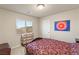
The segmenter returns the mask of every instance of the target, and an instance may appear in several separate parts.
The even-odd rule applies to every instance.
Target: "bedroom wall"
[[[44,21],[49,20],[50,21],[49,25],[50,23],[50,38],[63,41],[68,42],[75,42],[75,39],[78,38],[79,38],[79,25],[78,27],[79,23],[79,9],[75,9],[73,10],[61,12],[57,14],[44,17],[40,19],[40,28],[43,27],[41,28],[46,28],[41,26],[45,23],[41,23]],[[55,31],[54,28],[54,23],[55,21],[59,21],[60,20],[70,20],[71,24],[70,22],[71,26],[70,24],[70,31],[64,31],[66,32],[62,31]],[[44,30],[41,29],[40,34],[41,32],[40,36],[44,37],[48,35],[48,34],[43,35],[44,31]],[[45,31],[49,33],[49,31],[46,31],[45,29]],[[49,28],[48,26],[47,28]],[[46,24],[46,26],[47,26],[47,25]]]
[[[20,46],[20,36],[16,34],[16,19],[22,19],[26,20],[29,19],[33,21],[33,26],[34,38],[38,37],[38,18],[33,17],[24,15],[22,14],[17,13],[6,10],[2,9],[0,9],[0,44],[3,43],[9,42],[8,43],[10,44],[11,48],[15,48],[19,46]]]

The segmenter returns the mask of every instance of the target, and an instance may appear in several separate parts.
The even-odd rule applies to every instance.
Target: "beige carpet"
[[[11,55],[25,55],[26,52],[24,47],[20,46],[20,47],[15,48],[11,50]]]

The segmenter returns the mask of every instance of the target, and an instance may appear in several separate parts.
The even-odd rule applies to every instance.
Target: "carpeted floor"
[[[15,48],[11,50],[11,55],[25,55],[26,53],[26,51],[24,47],[20,46],[20,47]]]

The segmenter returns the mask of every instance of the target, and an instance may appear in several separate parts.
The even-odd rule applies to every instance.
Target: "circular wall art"
[[[70,20],[65,20],[63,21],[56,21],[55,24],[55,30],[58,31],[70,31]]]

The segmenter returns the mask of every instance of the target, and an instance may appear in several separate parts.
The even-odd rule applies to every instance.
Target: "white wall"
[[[50,20],[50,38],[63,41],[70,42],[75,42],[75,38],[79,38],[79,9],[75,9],[73,10],[62,12],[57,14],[44,17],[40,19],[40,25],[41,23],[40,27],[40,29],[43,24],[42,23],[43,21],[41,20]],[[62,31],[55,31],[54,28],[54,23],[55,21],[59,21],[60,20],[70,20],[71,25],[70,26],[70,31],[64,31],[66,32]],[[41,32],[40,36],[44,37],[42,36],[43,32],[42,31],[44,30],[39,31]],[[47,26],[47,28],[48,28],[48,27]],[[46,30],[46,32],[47,32],[47,31]]]
[[[40,35],[40,37],[42,36],[43,38],[50,38],[50,20],[48,18],[42,18],[42,19],[40,19],[40,26],[39,26],[40,27],[40,32],[39,33],[41,33],[39,34]],[[41,34],[41,35],[40,34]]]
[[[38,19],[37,18],[24,15],[17,13],[6,10],[2,9],[0,9],[0,44],[3,43],[7,43],[8,42],[10,44],[11,48],[14,48],[20,45],[20,38],[16,33],[16,19],[25,19],[25,20],[29,19],[33,21],[33,30],[35,39],[37,36],[38,38]]]

